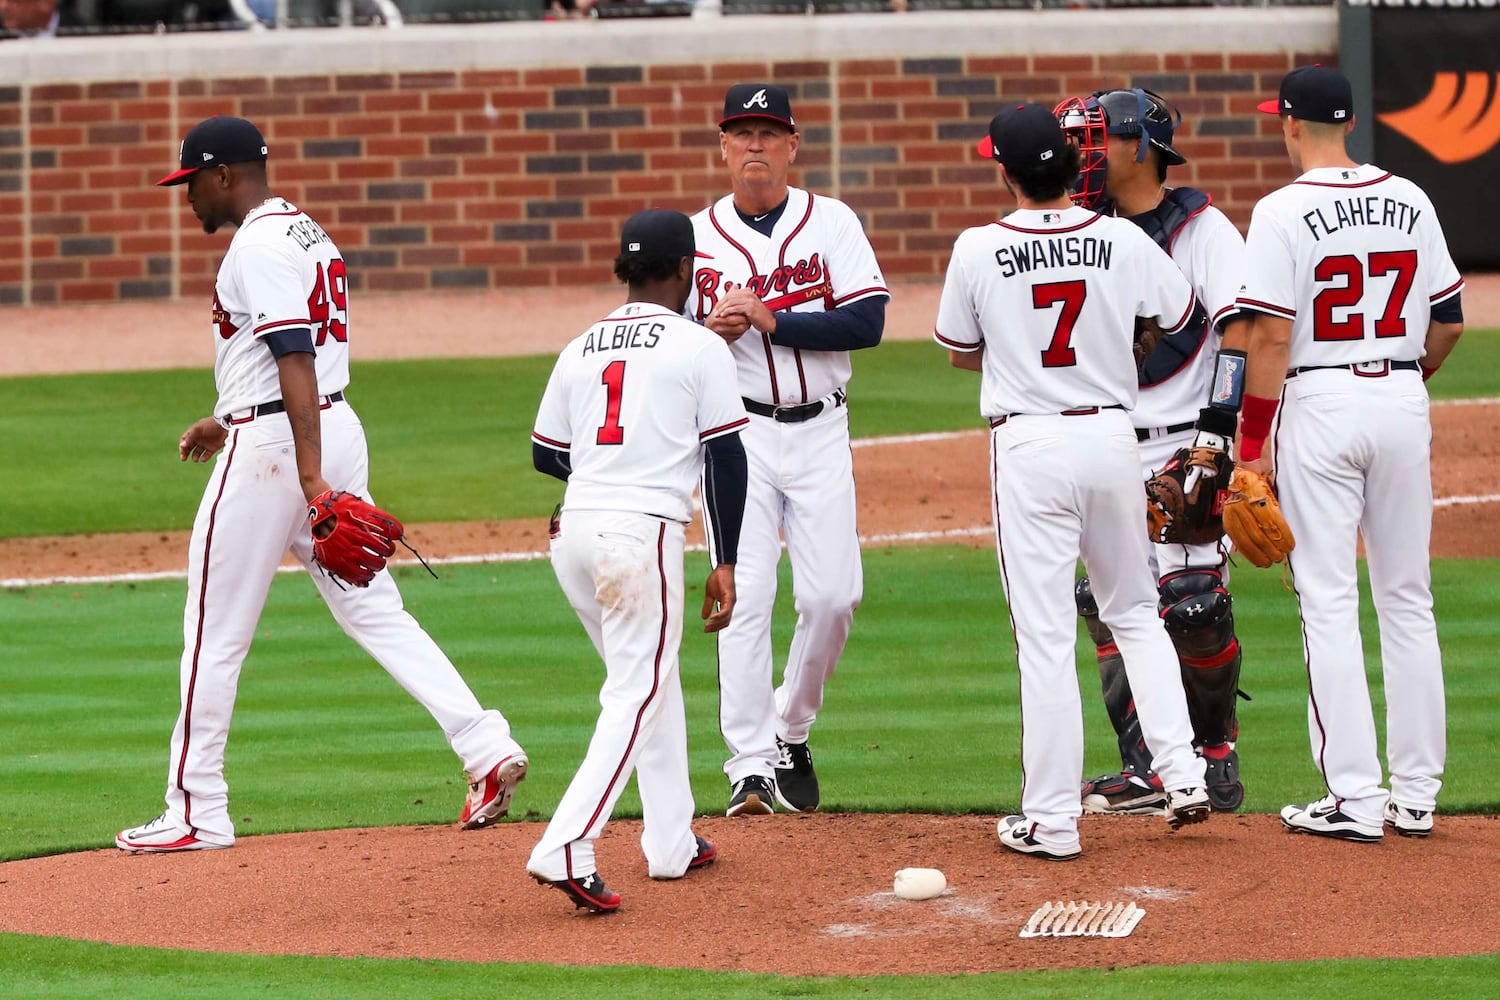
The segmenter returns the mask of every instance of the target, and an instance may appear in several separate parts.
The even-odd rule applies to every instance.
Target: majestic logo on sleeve
[[[744,286],[754,293],[772,311],[785,310],[801,303],[821,298],[827,300],[831,298],[831,286],[819,254],[815,253],[809,257],[792,264],[783,265],[768,273],[753,275]],[[704,267],[697,270],[695,277],[695,288],[699,295],[700,317],[705,316],[716,306],[721,295],[741,286],[735,282],[724,280],[723,272],[712,268]]]
[[[1376,115],[1379,120],[1421,147],[1438,161],[1447,164],[1455,164],[1478,158],[1500,143],[1500,74],[1484,72],[1438,72],[1428,93],[1417,105],[1405,109]]]
[[[758,107],[764,110],[769,110],[769,105],[765,89],[763,87],[741,106],[747,110],[753,107]]]

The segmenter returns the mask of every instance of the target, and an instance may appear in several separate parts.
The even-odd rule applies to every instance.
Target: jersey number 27
[[[1343,341],[1364,339],[1365,333],[1365,316],[1363,312],[1350,312],[1341,320],[1334,320],[1333,309],[1358,306],[1365,297],[1365,274],[1375,278],[1394,273],[1394,279],[1382,314],[1373,323],[1376,338],[1403,337],[1408,329],[1401,313],[1414,281],[1418,259],[1417,250],[1371,252],[1367,269],[1358,256],[1348,254],[1325,257],[1315,266],[1314,277],[1320,284],[1343,278],[1343,285],[1326,287],[1315,296],[1313,303],[1313,328],[1315,341]]]

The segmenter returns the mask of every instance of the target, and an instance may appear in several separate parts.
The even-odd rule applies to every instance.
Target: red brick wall
[[[1192,162],[1172,175],[1177,182],[1202,185],[1242,227],[1257,196],[1290,178],[1275,119],[1254,115],[1254,104],[1296,63],[1337,61],[1331,53],[1152,55],[860,59],[838,62],[699,64],[69,84],[0,89],[0,303],[101,301],[171,296],[175,271],[183,296],[204,295],[226,241],[200,233],[179,189],[155,189],[150,182],[172,168],[178,138],[193,123],[216,112],[243,115],[262,125],[272,149],[272,186],[319,219],[344,250],[355,287],[388,290],[564,285],[608,281],[619,224],[628,213],[653,204],[693,212],[728,189],[713,127],[728,83],[771,78],[791,88],[804,139],[794,183],[833,194],[834,145],[838,147],[837,191],[860,215],[889,276],[940,276],[957,231],[995,216],[1006,201],[991,164],[975,160],[972,144],[1003,100],[1051,101],[1106,85],[1143,84],[1168,96],[1187,116],[1177,144]]]

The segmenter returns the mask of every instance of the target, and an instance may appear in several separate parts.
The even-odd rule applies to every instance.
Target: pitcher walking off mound
[[[1186,324],[1195,305],[1192,288],[1168,256],[1136,225],[1072,205],[1067,190],[1078,172],[1079,156],[1048,107],[1027,103],[996,114],[979,152],[998,161],[1020,209],[991,225],[965,230],[955,244],[940,302],[934,338],[948,348],[953,366],[983,372],[980,405],[991,426],[991,471],[997,550],[1017,646],[1021,690],[1023,782],[1020,814],[1002,818],[998,832],[1002,847],[1056,861],[1081,855],[1077,821],[1082,809],[1077,777],[1083,764],[1082,710],[1075,663],[1074,572],[1080,555],[1090,576],[1101,620],[1111,629],[1123,658],[1152,765],[1168,790],[1164,811],[1172,827],[1203,821],[1210,814],[1202,760],[1192,752],[1192,732],[1174,650],[1157,613],[1157,591],[1142,525],[1142,491],[1136,437],[1126,411],[1137,402],[1133,341],[1136,316],[1157,317],[1168,335]]]
[[[278,565],[288,551],[308,570],[339,625],[435,717],[463,764],[471,787],[459,822],[466,828],[481,827],[504,815],[529,762],[500,712],[483,709],[445,654],[408,613],[390,573],[380,573],[365,587],[344,587],[313,565],[307,502],[330,487],[368,497],[368,459],[363,426],[343,395],[349,381],[349,291],[344,260],[326,232],[303,212],[271,192],[266,177],[267,148],[259,130],[247,120],[224,116],[203,121],[189,132],[180,149],[180,169],[157,184],[186,184],[189,203],[209,234],[228,224],[238,227],[218,273],[212,307],[218,401],[213,416],[194,423],[178,443],[182,461],[204,462],[218,454],[195,520],[190,545],[181,681],[181,711],[172,737],[165,810],[157,819],[118,834],[117,847],[130,852],[167,852],[230,847],[235,838],[224,774],[224,755],[239,676]]]

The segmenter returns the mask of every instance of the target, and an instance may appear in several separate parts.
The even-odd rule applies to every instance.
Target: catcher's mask
[[[1149,144],[1159,150],[1168,165],[1182,165],[1188,161],[1172,145],[1175,130],[1181,121],[1181,115],[1170,107],[1162,97],[1142,88],[1098,91],[1088,97],[1069,98],[1056,106],[1055,113],[1064,132],[1080,151],[1080,172],[1071,193],[1072,200],[1085,207],[1099,211],[1105,204],[1105,187],[1107,176],[1107,136],[1114,135],[1129,138],[1142,138],[1136,158],[1139,163],[1145,161]]]

